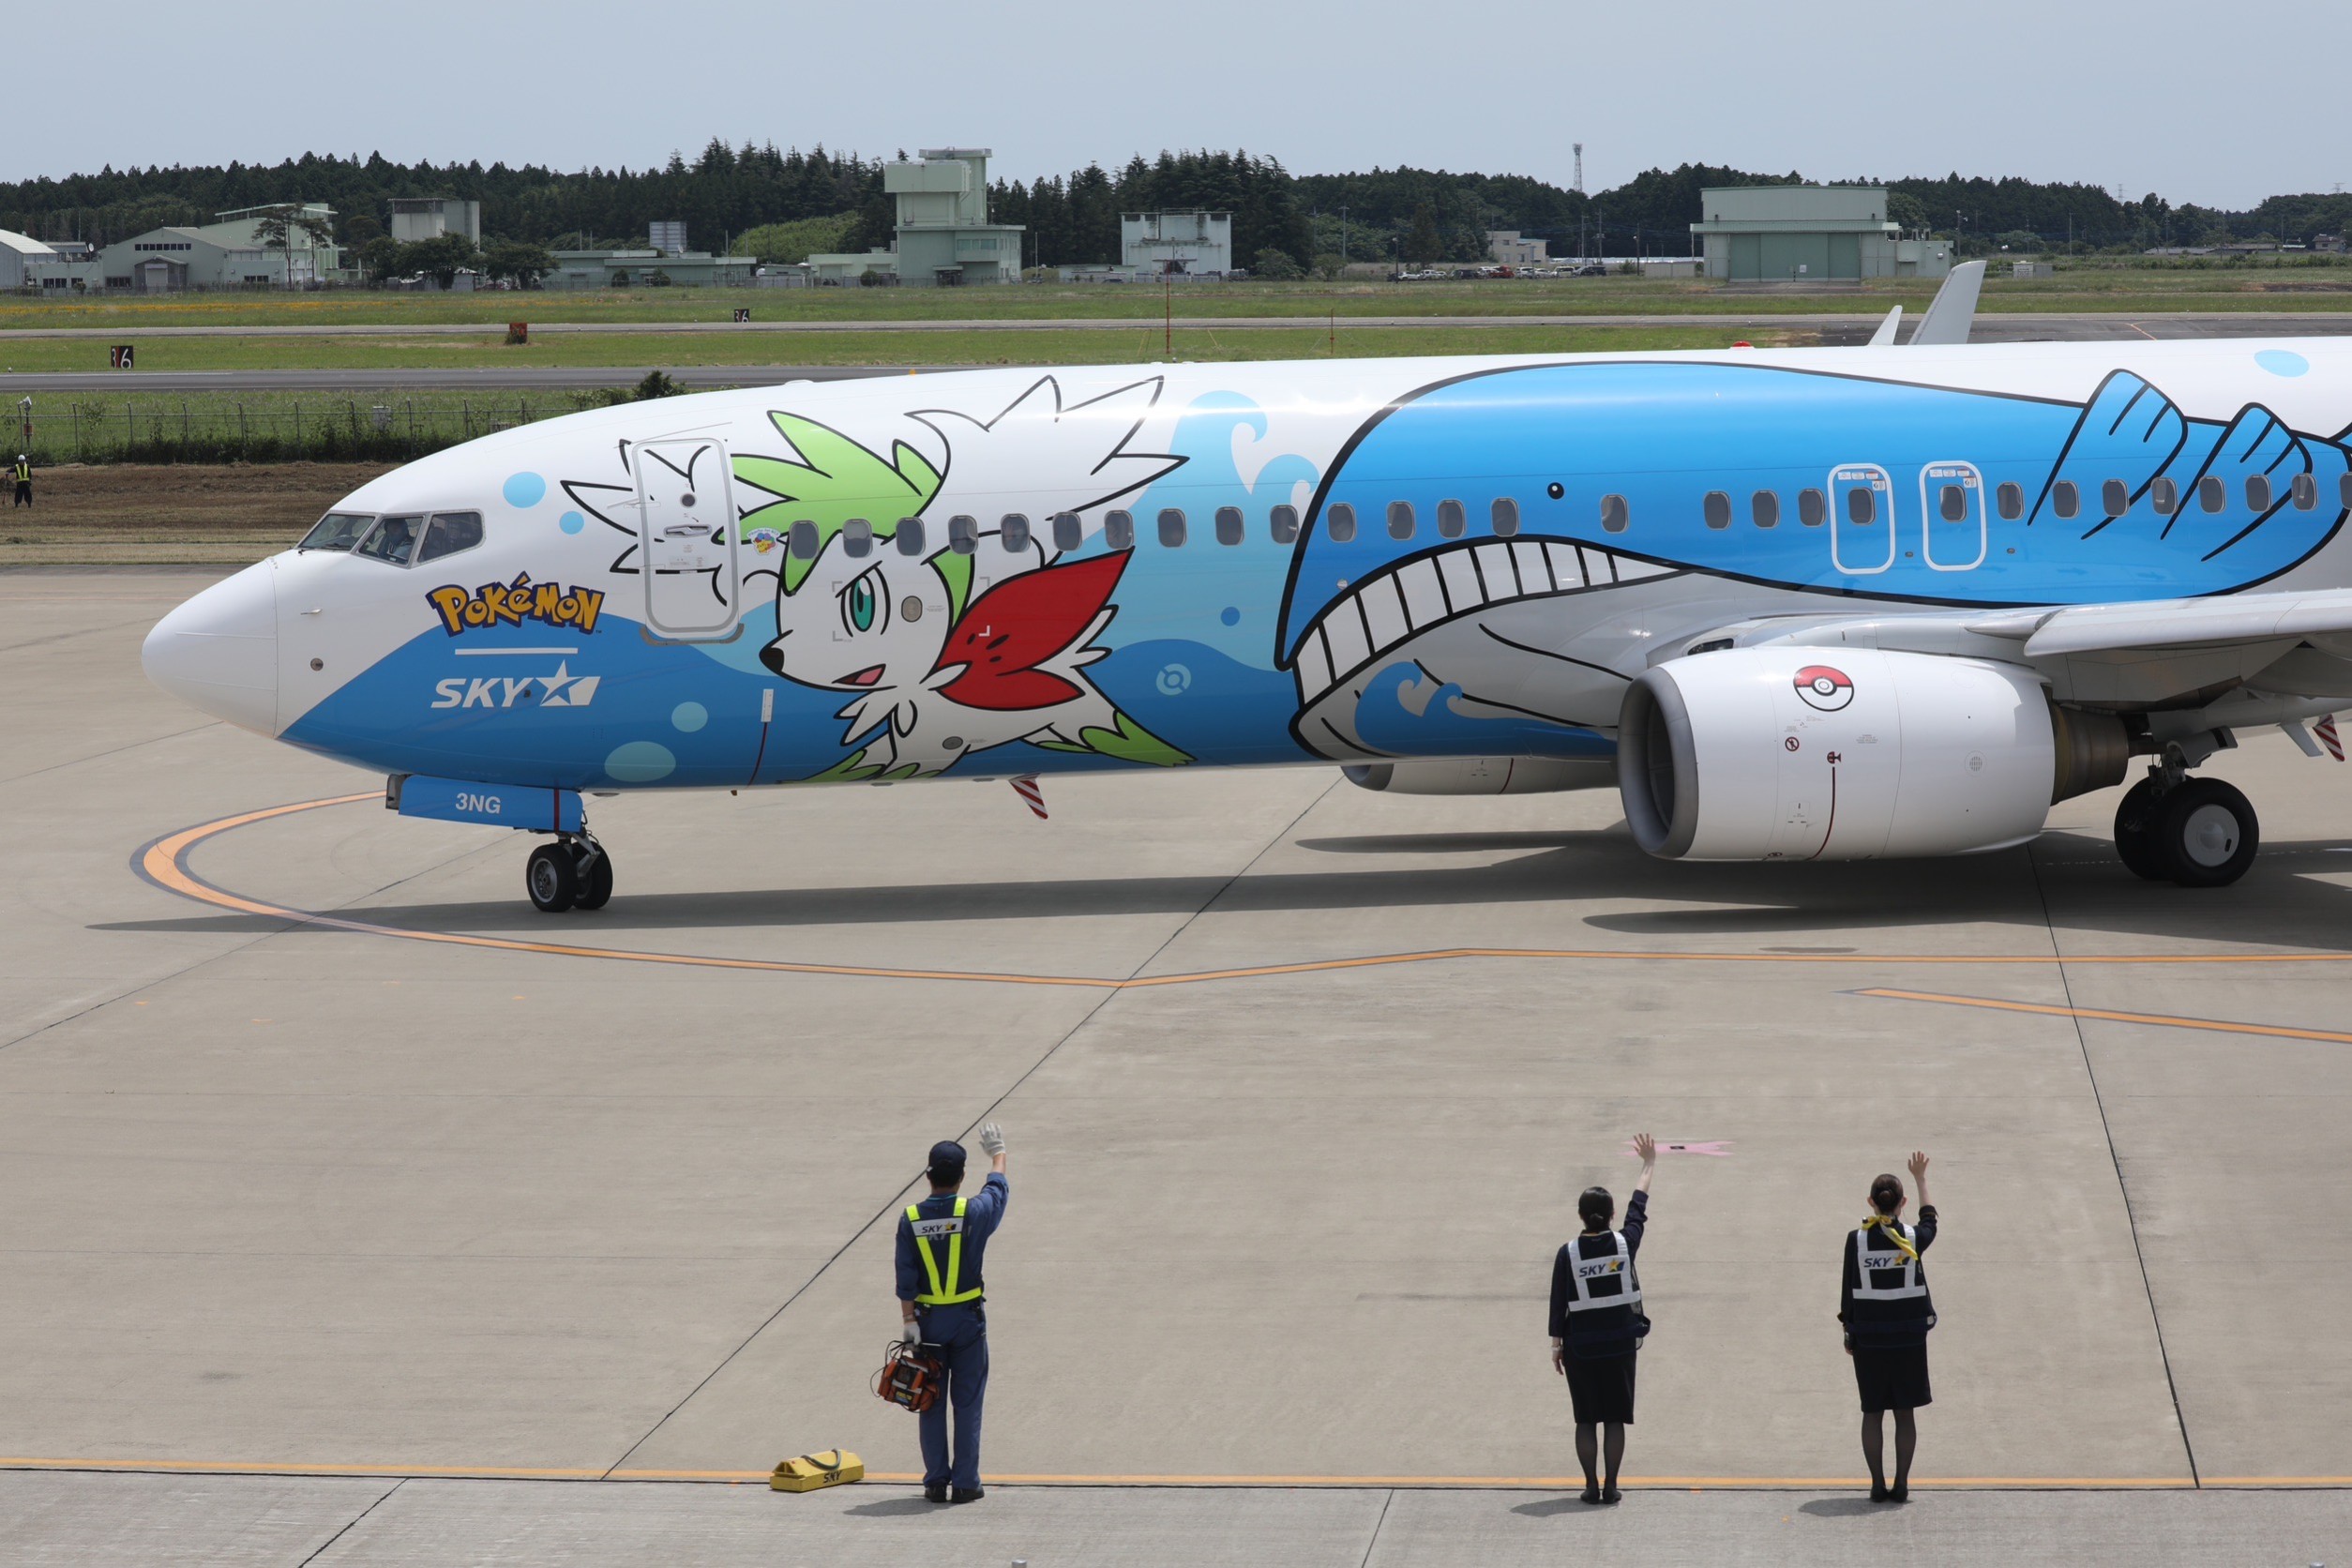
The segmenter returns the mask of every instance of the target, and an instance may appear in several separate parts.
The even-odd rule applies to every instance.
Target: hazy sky
[[[2075,180],[2223,206],[2352,183],[2352,7],[2342,0],[1973,0],[1965,6],[1632,0],[1598,5],[1478,0],[893,5],[579,0],[197,5],[123,0],[110,7],[22,7],[0,41],[0,177],[13,179],[137,163],[274,161],[308,150],[424,158],[639,167],[721,137],[884,154],[949,143],[993,147],[998,173],[1022,178],[1173,146],[1249,147],[1307,173],[1403,164],[1570,179],[1573,142],[1584,143],[1588,188],[1607,188],[1649,166],[1700,161],[1820,178],[1966,173]]]

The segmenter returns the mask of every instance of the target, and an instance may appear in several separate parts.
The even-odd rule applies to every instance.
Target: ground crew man
[[[1902,1180],[1890,1173],[1877,1176],[1869,1188],[1870,1214],[1843,1247],[1840,1319],[1845,1326],[1845,1345],[1853,1363],[1862,1407],[1862,1444],[1871,1478],[1871,1500],[1907,1501],[1907,1478],[1916,1448],[1915,1408],[1932,1403],[1925,1340],[1937,1319],[1920,1259],[1937,1235],[1937,1216],[1924,1185],[1928,1156],[1915,1151],[1907,1165],[1922,1199],[1917,1228],[1907,1226],[1898,1217],[1907,1200]],[[1883,1414],[1891,1409],[1895,1415],[1897,1472],[1890,1487],[1883,1466]]]
[[[1556,1256],[1550,1296],[1549,1319],[1553,1364],[1566,1379],[1573,1404],[1576,1453],[1587,1481],[1580,1500],[1590,1504],[1620,1502],[1619,1475],[1624,1446],[1624,1426],[1634,1421],[1636,1353],[1649,1326],[1634,1260],[1646,1229],[1647,1196],[1654,1170],[1655,1140],[1646,1133],[1634,1138],[1642,1164],[1621,1231],[1610,1229],[1615,1199],[1605,1187],[1588,1188],[1577,1200],[1583,1233],[1561,1246]],[[1606,1426],[1606,1483],[1596,1472],[1596,1426]]]
[[[13,505],[29,507],[33,506],[32,468],[26,455],[20,452],[13,466],[14,494]]]
[[[958,1192],[966,1171],[967,1151],[954,1140],[933,1145],[927,1168],[931,1193],[903,1212],[897,1229],[896,1273],[904,1342],[925,1345],[939,1357],[944,1371],[943,1396],[918,1416],[927,1501],[968,1503],[985,1496],[978,1470],[983,1401],[988,1371],[982,1266],[987,1242],[1000,1224],[1009,1196],[1004,1138],[996,1123],[982,1126],[979,1138],[991,1169],[979,1194],[968,1199]],[[949,1426],[953,1413],[952,1460]]]

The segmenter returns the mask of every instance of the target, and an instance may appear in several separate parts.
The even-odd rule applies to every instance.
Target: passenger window
[[[1274,506],[1270,513],[1270,532],[1273,541],[1278,545],[1295,544],[1299,527],[1298,512],[1294,506],[1286,504]]]
[[[1520,523],[1519,511],[1515,499],[1505,497],[1497,499],[1491,504],[1490,518],[1492,531],[1498,537],[1511,537],[1518,534]]]
[[[1730,498],[1726,492],[1711,491],[1704,495],[1702,506],[1704,521],[1709,528],[1717,530],[1727,529],[1731,523],[1732,509]]]
[[[2270,481],[2261,475],[2247,477],[2245,484],[2245,496],[2248,508],[2256,513],[2263,513],[2270,509],[2273,498]]]
[[[2103,483],[2102,491],[2103,512],[2110,519],[2122,517],[2129,509],[2129,490],[2124,481],[2111,478]]]
[[[1751,511],[1754,525],[1759,528],[1768,529],[1777,526],[1780,509],[1776,491],[1762,489],[1752,493]]]
[[[2341,504],[2345,507],[2352,508],[2352,473],[2348,473],[2339,478],[2339,495]]]
[[[864,519],[850,519],[843,524],[842,535],[845,555],[851,558],[864,559],[872,552],[872,536],[870,521]]]
[[[1131,550],[1135,543],[1134,521],[1131,512],[1123,509],[1113,509],[1105,514],[1104,538],[1107,549],[1114,550]]]
[[[2159,477],[2151,481],[2148,492],[2152,507],[2157,515],[2169,517],[2179,509],[2179,490],[2176,481],[2165,477]]]
[[[355,550],[354,554],[405,566],[409,562],[424,520],[419,516],[387,516],[383,518]]]
[[[907,517],[899,520],[895,537],[897,548],[903,556],[921,556],[925,550],[925,526],[922,518]]]
[[[1460,501],[1440,500],[1437,508],[1438,530],[1441,537],[1450,539],[1463,537],[1467,524],[1466,512]]]
[[[2209,475],[2198,481],[2197,490],[2199,503],[2205,512],[2209,514],[2222,512],[2226,507],[2226,496],[2224,483],[2220,477]]]
[[[1003,548],[1009,551],[1023,551],[1029,550],[1031,543],[1031,530],[1030,520],[1025,514],[1003,514],[1000,522],[1000,541]]]
[[[1820,526],[1826,521],[1827,512],[1826,497],[1819,489],[1807,488],[1799,492],[1799,513],[1801,523],[1808,528]]]
[[[818,554],[822,545],[819,531],[815,521],[804,520],[792,523],[788,535],[788,551],[793,558],[804,561],[812,561]]]
[[[1157,518],[1157,532],[1159,543],[1167,548],[1181,548],[1186,541],[1185,515],[1181,509],[1168,508],[1159,511]]]
[[[484,536],[483,520],[478,512],[439,513],[432,517],[416,559],[420,564],[468,550],[480,544]]]
[[[1217,508],[1214,514],[1214,526],[1218,544],[1225,546],[1237,546],[1243,544],[1244,537],[1244,520],[1242,511],[1236,507],[1227,506]]]
[[[978,528],[976,519],[970,515],[957,514],[949,519],[950,548],[954,552],[969,556],[975,552]]]
[[[1398,501],[1388,504],[1386,513],[1388,533],[1393,539],[1407,540],[1411,538],[1415,531],[1415,516],[1413,507],[1409,502]]]
[[[1997,508],[2000,518],[2006,520],[2015,520],[2022,517],[2025,507],[2024,492],[2021,486],[2013,482],[2005,482],[1997,487],[1996,497]]]
[[[1330,539],[1338,543],[1352,542],[1356,534],[1356,519],[1353,507],[1347,504],[1336,504],[1329,508],[1326,520],[1326,531]]]
[[[2055,515],[2061,520],[2071,520],[2077,516],[2080,509],[2080,499],[2079,489],[2073,482],[2060,480],[2053,486],[2053,505]]]
[[[1875,490],[1869,484],[1856,484],[1846,491],[1847,507],[1850,522],[1857,525],[1870,525],[1876,522]]]
[[[374,520],[373,515],[335,513],[331,512],[321,519],[295,548],[299,550],[315,550],[334,551],[349,551]]]
[[[1957,484],[1944,484],[1939,488],[1938,504],[1939,515],[1944,521],[1956,523],[1967,520],[1968,509],[1965,487]]]
[[[1610,493],[1604,496],[1601,503],[1601,519],[1603,527],[1606,532],[1619,533],[1625,532],[1629,524],[1629,506],[1625,497],[1621,494]]]
[[[2290,486],[2290,493],[2294,504],[2298,509],[2307,511],[2314,509],[2317,505],[2318,496],[2316,481],[2308,472],[2294,476]]]
[[[1063,512],[1054,515],[1050,521],[1055,550],[1066,552],[1079,549],[1084,541],[1081,519],[1076,513]]]

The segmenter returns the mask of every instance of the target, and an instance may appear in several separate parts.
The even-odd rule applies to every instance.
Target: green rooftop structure
[[[988,222],[987,164],[989,148],[923,148],[917,159],[899,159],[883,165],[884,190],[896,201],[895,250],[812,254],[807,265],[820,282],[858,281],[867,271],[912,287],[1018,281],[1022,269],[1023,228]]]
[[[1950,240],[1907,237],[1888,214],[1888,192],[1884,187],[1782,185],[1711,188],[1701,191],[1704,220],[1691,225],[1691,234],[1703,243],[1707,277],[1732,281],[1780,282],[1858,281],[1868,278],[1944,277],[1952,264]]]

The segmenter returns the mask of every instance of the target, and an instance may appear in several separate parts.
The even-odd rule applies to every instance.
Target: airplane
[[[955,371],[742,389],[621,405],[497,432],[413,462],[354,490],[298,542],[173,609],[144,640],[143,668],[165,690],[261,735],[387,774],[388,808],[533,833],[525,889],[540,911],[596,910],[612,897],[612,858],[588,828],[585,800],[626,791],[856,783],[1148,768],[1335,764],[1364,789],[1440,796],[1616,788],[1636,843],[1670,860],[1825,861],[1987,852],[2035,837],[2054,803],[2141,775],[2116,813],[2118,854],[2141,878],[2218,887],[2245,873],[2260,832],[2244,794],[2195,770],[2247,729],[2277,724],[2314,757],[2352,692],[2352,345],[2336,339],[1968,344],[1980,263],[1956,271],[1909,343],[1894,341],[1899,307],[1868,346]]]

